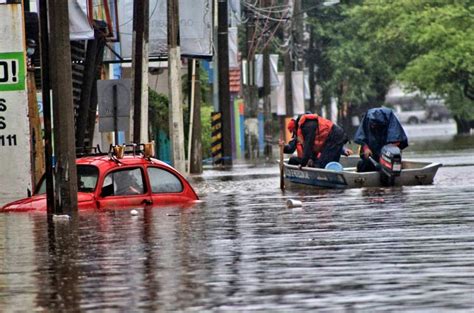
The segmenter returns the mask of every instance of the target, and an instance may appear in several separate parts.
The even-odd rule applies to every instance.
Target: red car
[[[199,199],[189,182],[175,169],[163,162],[134,151],[132,155],[123,153],[119,156],[113,153],[80,157],[76,160],[78,181],[78,211],[89,210],[101,210],[179,205],[185,206],[190,205]],[[46,211],[46,190],[45,177],[42,178],[34,195],[30,197],[12,202],[0,208],[0,212]]]

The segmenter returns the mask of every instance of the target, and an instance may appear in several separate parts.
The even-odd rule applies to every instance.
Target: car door
[[[196,196],[194,192],[187,182],[174,172],[166,168],[157,166],[148,166],[146,170],[150,185],[151,191],[151,197],[153,202],[153,206],[162,206],[189,202],[196,199]]]
[[[127,167],[125,168],[115,169],[107,173],[102,181],[100,193],[98,199],[98,205],[100,209],[122,209],[144,207],[151,204],[151,199],[148,191],[143,168],[139,167]]]

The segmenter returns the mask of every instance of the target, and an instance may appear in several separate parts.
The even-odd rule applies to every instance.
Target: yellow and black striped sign
[[[213,159],[213,164],[221,164],[222,162],[223,151],[222,138],[222,112],[211,112],[211,128],[212,132],[211,149],[211,155]]]

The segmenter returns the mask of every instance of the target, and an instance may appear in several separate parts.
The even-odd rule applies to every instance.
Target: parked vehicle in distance
[[[199,199],[196,193],[190,184],[177,170],[165,163],[151,157],[150,149],[145,146],[143,150],[138,149],[137,145],[113,146],[108,153],[93,153],[77,158],[78,194],[78,211],[93,210],[108,210],[166,206],[172,205],[187,206],[192,204]],[[46,188],[45,177],[42,177],[33,196],[12,202],[0,208],[0,212],[25,212],[29,211],[46,212]],[[124,151],[131,146],[132,151]]]
[[[450,112],[446,106],[442,104],[434,104],[428,106],[427,109],[428,114],[428,118],[435,121],[445,122],[449,120],[452,117]]]
[[[402,124],[416,124],[423,123],[427,122],[428,118],[428,113],[424,107],[416,104],[411,106],[405,105],[396,104],[394,107],[394,111],[397,117]]]

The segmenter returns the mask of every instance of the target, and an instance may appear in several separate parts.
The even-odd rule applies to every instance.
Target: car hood
[[[14,201],[5,205],[1,209],[0,207],[0,212],[32,212],[30,211],[39,212],[46,211],[46,197],[45,193],[40,195],[35,195],[31,197],[26,198]],[[93,194],[89,193],[84,193],[78,192],[78,204],[92,201],[94,198]]]

